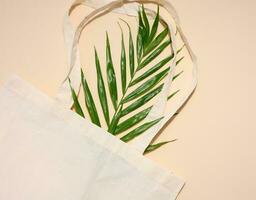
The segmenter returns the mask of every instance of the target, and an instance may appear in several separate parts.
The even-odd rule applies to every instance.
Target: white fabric
[[[170,172],[158,166],[148,159],[139,154],[133,149],[102,129],[83,119],[73,112],[60,106],[56,101],[49,98],[31,86],[15,77],[0,90],[0,122],[1,120],[0,133],[0,199],[7,200],[108,200],[174,200],[182,187],[184,183]]]

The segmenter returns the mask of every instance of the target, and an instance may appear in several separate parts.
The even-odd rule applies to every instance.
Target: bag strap
[[[182,100],[176,103],[172,111],[164,116],[168,94],[175,71],[176,63],[176,56],[177,52],[175,40],[175,34],[173,29],[171,23],[167,21],[167,24],[170,30],[172,42],[171,47],[174,53],[174,58],[172,62],[171,69],[164,82],[164,86],[156,102],[151,111],[146,118],[145,121],[150,121],[155,120],[163,116],[165,118],[159,123],[140,136],[134,139],[130,144],[142,154],[146,148],[151,142],[158,132],[164,125],[176,112],[184,103],[189,97],[195,88],[197,80],[196,77],[197,70],[196,63],[196,59],[180,27],[179,19],[175,10],[168,0],[103,0],[97,4],[97,0],[93,1],[87,0],[76,0],[71,6],[64,18],[64,36],[68,52],[68,60],[69,70],[68,75],[62,84],[56,98],[60,103],[69,108],[72,106],[72,99],[69,85],[68,78],[72,81],[72,86],[78,94],[81,86],[80,79],[80,72],[81,66],[78,45],[81,34],[86,25],[98,16],[110,12],[114,9],[119,8],[126,4],[137,3],[150,3],[157,4],[165,8],[171,15],[176,23],[176,27],[179,32],[184,43],[188,50],[194,64],[191,87],[186,91]],[[96,9],[86,16],[79,25],[75,31],[70,21],[69,17],[74,8],[80,5],[87,5],[92,6],[94,1]],[[120,10],[128,15],[130,13],[126,10]]]

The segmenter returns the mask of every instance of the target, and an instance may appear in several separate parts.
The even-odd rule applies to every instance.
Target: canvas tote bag
[[[142,200],[165,200],[175,199],[184,183],[181,179],[177,177],[170,171],[159,166],[150,160],[142,156],[143,148],[149,144],[151,138],[155,136],[164,122],[149,131],[149,137],[141,137],[131,145],[126,144],[100,128],[87,121],[65,107],[69,105],[69,96],[65,81],[62,86],[56,100],[50,98],[32,86],[17,77],[12,77],[0,90],[0,193],[0,199],[9,200],[95,200],[109,199],[116,200],[122,199],[127,200],[135,199]],[[120,7],[125,3],[129,3],[134,1],[111,1],[94,11],[84,19],[76,31],[69,27],[66,33],[67,44],[70,48],[70,71],[69,76],[74,82],[79,80],[75,74],[79,66],[79,52],[77,48],[79,37],[86,23],[98,14],[115,6]],[[165,82],[163,91],[154,107],[159,112],[163,110],[166,103],[165,88],[170,87],[172,71]],[[171,5],[166,1],[144,1],[156,3],[166,7]],[[162,113],[151,113],[150,117],[154,118]],[[83,3],[85,1],[76,1],[73,6]],[[192,83],[187,95],[193,91]],[[170,113],[165,116],[166,120],[171,114]],[[78,92],[79,83],[75,86]],[[66,27],[70,26],[66,22]]]

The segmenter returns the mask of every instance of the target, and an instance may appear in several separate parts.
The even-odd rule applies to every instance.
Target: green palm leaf
[[[108,129],[108,132],[112,134],[114,134],[114,133],[116,129],[118,124],[121,117],[121,111],[123,106],[121,105],[115,115],[114,115],[110,125]]]
[[[117,106],[118,96],[117,88],[116,77],[113,64],[111,53],[111,49],[109,39],[108,34],[106,34],[106,53],[107,72],[107,77],[109,90],[111,97],[112,102],[115,109],[116,110],[117,110]]]
[[[180,90],[178,90],[174,92],[169,96],[168,95],[168,100],[169,100],[175,96],[179,91],[180,93]]]
[[[131,130],[121,138],[122,141],[127,142],[144,133],[158,123],[162,118],[157,119],[149,122],[145,120],[153,106],[152,104],[139,111],[137,110],[149,102],[161,92],[164,85],[161,81],[166,77],[170,70],[170,66],[166,66],[174,57],[173,53],[156,64],[152,67],[148,67],[172,42],[170,37],[168,37],[169,31],[168,27],[164,23],[164,29],[157,34],[159,27],[160,21],[159,6],[152,26],[149,21],[144,6],[138,10],[138,27],[136,43],[134,43],[131,28],[129,24],[123,20],[126,24],[129,30],[129,38],[128,42],[129,52],[127,57],[123,30],[121,26],[121,37],[120,76],[121,84],[119,88],[112,58],[110,40],[107,32],[106,35],[106,76],[108,91],[106,90],[99,57],[95,48],[95,62],[97,73],[97,90],[102,112],[107,125],[108,132],[114,135],[117,135],[125,132]],[[81,80],[84,92],[85,102],[91,121],[95,124],[101,127],[101,124],[94,100],[83,72],[81,72]],[[77,113],[83,117],[85,117],[82,109],[75,92],[71,86],[71,91],[74,104],[74,108]],[[145,152],[150,152],[168,143],[168,142],[150,145]],[[168,100],[174,97],[179,92],[177,91],[169,95]],[[173,80],[177,79],[184,71],[182,71],[173,77]],[[111,99],[112,105],[108,105],[107,92]],[[114,113],[110,116],[110,106],[114,107]],[[145,68],[145,72],[138,76],[138,71]],[[129,61],[129,66],[130,76],[127,76],[127,65]],[[122,90],[122,95],[118,99],[118,89]],[[183,57],[176,62],[177,66],[182,61]],[[124,120],[122,118],[129,114],[133,114]],[[179,53],[183,47],[176,52]],[[134,62],[137,57],[137,63]]]
[[[173,54],[169,56],[168,57],[161,61],[157,64],[151,68],[149,70],[145,72],[140,76],[131,82],[130,86],[132,86],[142,81],[151,75],[156,72],[164,66],[171,60],[174,58],[174,54]],[[177,66],[184,58],[185,57],[183,57],[179,59],[176,63]],[[174,79],[175,80],[177,77],[174,78]],[[180,73],[178,76],[181,75]]]
[[[167,69],[161,72],[150,79],[144,83],[128,95],[123,99],[122,103],[126,103],[139,97],[144,94],[151,89],[161,81],[168,73],[170,69],[171,68],[167,68]]]
[[[122,35],[121,50],[121,58],[120,65],[121,71],[120,69],[121,73],[121,77],[122,89],[123,94],[125,94],[126,86],[126,53],[124,41],[124,36],[122,31]]]
[[[159,23],[159,5],[157,8],[157,14],[154,20],[154,23],[153,23],[150,35],[148,41],[152,41],[154,39],[158,29]]]
[[[173,77],[173,81],[179,77],[184,71],[182,71],[180,72]]]
[[[90,116],[92,122],[98,126],[101,126],[99,118],[95,104],[90,90],[87,82],[84,76],[84,74],[82,70],[81,71],[81,76],[82,84],[84,92],[85,99],[85,103]]]
[[[169,32],[169,29],[167,28],[161,32],[156,38],[155,40],[148,45],[144,51],[144,56],[145,56],[154,49],[165,39]]]
[[[170,55],[172,56],[169,56],[163,60],[161,61],[157,64],[144,73],[140,76],[131,82],[130,86],[132,86],[144,80],[148,77],[156,72],[168,63],[174,56],[174,54]]]
[[[181,57],[176,63],[176,65],[180,65],[179,64],[184,58],[185,57]]]
[[[133,78],[135,70],[135,55],[134,48],[133,37],[131,32],[131,28],[130,26],[125,20],[121,19],[127,26],[129,30],[129,59],[130,71],[130,75],[131,79]]]
[[[128,119],[118,125],[116,129],[114,134],[116,135],[121,133],[127,130],[140,122],[145,119],[148,114],[152,108],[153,107],[150,107],[142,111]]]
[[[152,99],[158,94],[160,93],[163,87],[163,84],[162,84],[155,89],[149,92],[142,97],[137,100],[130,105],[124,109],[123,109],[121,113],[121,117],[122,117],[134,111],[144,105]]]
[[[140,12],[138,12],[139,18],[139,24],[137,36],[136,48],[137,50],[137,63],[139,64],[141,62],[143,50],[143,39],[144,35],[143,34],[144,30],[144,26],[142,20]]]
[[[146,123],[135,129],[127,134],[121,138],[122,141],[127,142],[128,142],[136,137],[140,135],[155,125],[159,122],[160,122],[162,118],[159,118],[159,119],[149,122]]]
[[[171,141],[162,142],[155,144],[149,145],[144,152],[144,154],[146,154],[156,150],[165,145],[172,142],[176,141],[176,139]]]
[[[108,126],[109,126],[110,120],[109,115],[109,111],[107,97],[106,93],[105,86],[102,75],[100,62],[98,56],[96,49],[95,50],[95,62],[97,73],[97,80],[98,96],[100,100],[101,105],[105,120]]]
[[[169,40],[167,41],[162,44],[154,51],[141,63],[140,64],[138,67],[138,70],[140,70],[150,63],[151,62],[164,51],[166,47],[167,47],[171,44],[171,40]]]
[[[130,71],[130,75],[132,79],[134,75],[135,64],[135,60],[134,49],[133,39],[130,26],[128,24],[129,30],[129,57]]]
[[[144,27],[145,34],[144,37],[145,35],[145,40],[144,44],[146,44],[148,40],[150,32],[150,27],[149,23],[145,10],[144,5],[142,5],[142,15]]]
[[[69,83],[70,87],[73,100],[73,106],[72,106],[75,110],[77,114],[78,114],[84,118],[85,116],[82,109],[77,96],[75,91],[74,90],[71,85],[70,79],[69,78]]]

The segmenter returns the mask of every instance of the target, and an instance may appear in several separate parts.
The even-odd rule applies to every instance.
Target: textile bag
[[[184,182],[170,171],[159,166],[142,155],[143,151],[160,129],[184,102],[192,92],[195,86],[196,80],[193,73],[194,78],[191,87],[187,89],[182,101],[178,102],[173,112],[166,115],[163,122],[148,131],[143,137],[139,137],[130,145],[124,143],[117,138],[82,118],[69,109],[71,104],[70,91],[67,80],[65,80],[56,99],[51,99],[32,86],[17,77],[11,78],[0,91],[0,183],[0,199],[9,200],[95,200],[109,199],[116,200],[122,199],[127,200],[135,199],[142,200],[165,200],[175,199],[183,186]],[[126,0],[128,1],[111,1],[96,6],[97,9],[85,18],[75,31],[72,27],[67,18],[73,8],[78,5],[93,2],[76,1],[67,14],[65,24],[65,36],[69,53],[69,59],[70,71],[68,76],[73,83],[77,92],[80,86],[78,76],[80,72],[78,44],[81,32],[89,21],[99,14],[110,11],[114,7],[120,7],[125,4],[143,1]],[[171,71],[165,80],[164,87],[149,117],[153,119],[163,114],[166,102],[166,91],[170,87],[173,71]],[[142,3],[157,3],[166,8],[174,17],[173,8],[167,1],[156,1],[150,0]],[[171,31],[173,42],[175,41],[174,33]],[[175,68],[175,58],[171,67]],[[189,50],[193,59],[193,53]]]

